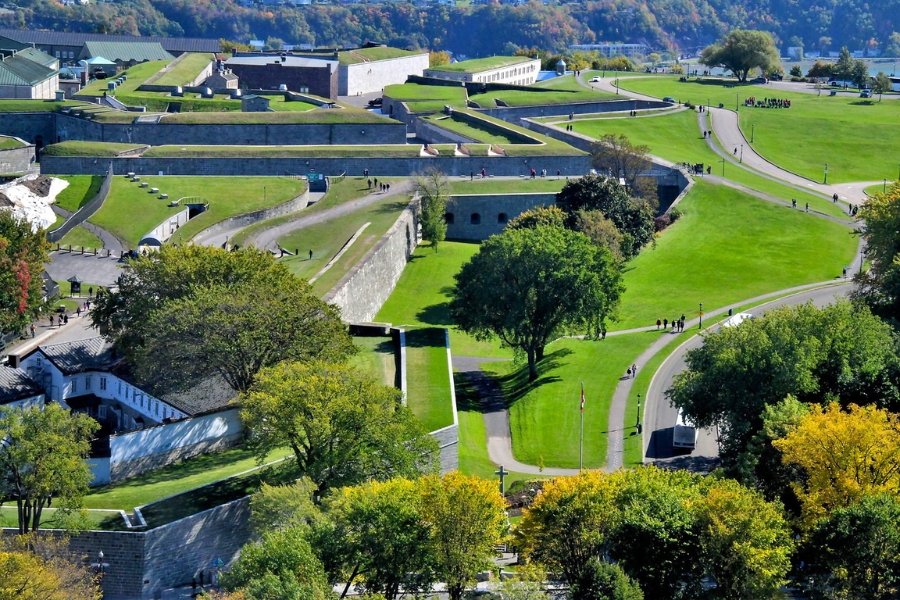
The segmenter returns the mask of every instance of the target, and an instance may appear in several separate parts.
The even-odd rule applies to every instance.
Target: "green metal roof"
[[[85,58],[101,56],[109,60],[127,62],[132,61],[141,62],[159,60],[172,60],[174,57],[164,49],[160,43],[122,42],[105,42],[87,41],[78,58]]]
[[[7,57],[0,61],[0,85],[34,86],[48,79],[54,75],[56,71],[39,64],[17,54],[12,56]]]
[[[28,47],[17,51],[17,56],[23,57],[34,62],[42,65],[48,68],[52,68],[58,64],[58,59],[33,47]]]

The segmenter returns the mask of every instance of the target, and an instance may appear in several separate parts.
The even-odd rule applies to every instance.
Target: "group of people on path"
[[[681,319],[676,318],[670,321],[666,318],[662,319],[657,319],[656,324],[658,331],[661,327],[663,331],[668,330],[671,323],[672,332],[682,332],[684,329],[686,318],[683,313],[680,318]]]
[[[49,323],[49,328],[60,328],[69,323],[69,315],[67,312],[63,312],[55,316],[52,312],[48,317]],[[75,311],[76,317],[81,317],[82,312],[86,312],[90,310],[91,300],[89,299],[77,306]],[[36,335],[37,325],[32,322],[30,329],[31,337],[35,339]],[[93,296],[93,288],[91,288],[91,296]]]
[[[769,98],[758,99],[755,97],[750,97],[745,100],[744,106],[748,107],[767,108],[791,108],[791,100],[787,99]]]

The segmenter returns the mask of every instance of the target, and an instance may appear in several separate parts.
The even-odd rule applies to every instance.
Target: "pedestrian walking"
[[[373,180],[369,179],[367,181],[367,189],[371,189],[372,185],[372,181]]]
[[[735,147],[733,152],[736,157],[737,154],[737,150],[739,150]]]
[[[808,201],[805,205],[805,212],[809,213],[809,204]]]
[[[36,330],[36,328],[34,324],[32,323],[30,327],[31,335],[32,338],[35,338]]]
[[[93,297],[93,287],[89,287],[89,298]]]
[[[659,319],[658,318],[656,322],[657,330],[659,330],[661,324],[661,320]]]
[[[835,193],[833,195],[833,202],[836,203],[837,203],[838,199],[838,195],[839,194]]]
[[[377,178],[374,178],[374,183],[375,187],[378,187],[378,182]]]
[[[54,318],[52,314],[49,316],[50,326],[52,328],[54,324]]]
[[[66,314],[63,315],[64,324],[68,325],[68,315]]]
[[[313,256],[313,251],[314,250],[310,249],[308,254],[309,256],[309,260],[312,260]]]
[[[665,331],[668,327],[668,320],[669,319],[665,318],[663,320],[663,328]]]
[[[632,373],[632,377],[636,377],[637,369],[636,364],[633,364],[631,368]]]
[[[76,314],[79,318],[81,314],[81,305],[79,305],[76,309]]]
[[[791,202],[792,208],[796,208],[796,201],[795,199],[791,199]]]
[[[627,378],[629,378],[630,379],[632,375],[630,366],[627,370]]]

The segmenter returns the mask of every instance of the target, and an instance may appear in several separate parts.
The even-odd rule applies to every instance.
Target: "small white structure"
[[[488,58],[468,60],[435,67],[425,70],[425,76],[464,82],[489,83],[505,83],[519,85],[529,85],[535,82],[541,67],[541,63],[539,59],[517,56],[509,57],[500,56]]]
[[[753,314],[749,313],[737,313],[723,321],[721,325],[722,328],[731,327],[735,327],[739,325],[746,320],[754,318]]]

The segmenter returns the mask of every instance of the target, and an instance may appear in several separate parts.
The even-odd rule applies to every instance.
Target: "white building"
[[[489,58],[475,59],[438,66],[425,70],[424,76],[463,82],[490,83],[504,83],[518,85],[529,85],[535,82],[541,67],[541,63],[539,59],[520,56],[498,56]]]
[[[338,96],[353,96],[380,92],[388,85],[405,83],[410,75],[421,76],[429,66],[429,52],[408,51],[384,46],[372,46],[343,52],[338,53],[339,66],[338,77]]]
[[[624,43],[602,42],[595,44],[582,44],[570,45],[568,49],[582,51],[597,52],[601,55],[610,58],[618,56],[624,56],[630,58],[637,56],[644,56],[652,50],[646,44],[640,43]]]

